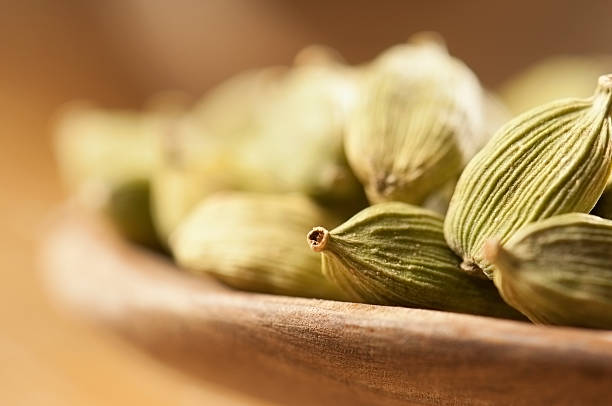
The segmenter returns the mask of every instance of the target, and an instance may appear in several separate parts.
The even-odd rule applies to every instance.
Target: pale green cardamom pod
[[[85,105],[77,105],[69,106],[62,111],[56,126],[56,154],[62,179],[71,193],[75,195],[79,203],[85,206],[101,210],[106,213],[120,232],[129,239],[152,247],[160,247],[157,235],[152,226],[152,215],[150,207],[150,180],[161,158],[161,140],[164,133],[176,115],[178,106],[170,106],[166,103],[163,109],[141,113],[137,112],[104,110]]]
[[[217,136],[205,132],[194,120],[190,115],[176,121],[170,130],[163,139],[161,160],[152,177],[152,206],[154,223],[161,240],[167,243],[169,237],[181,221],[186,217],[196,204],[206,196],[218,191],[237,188],[236,173],[231,150],[233,138],[229,135],[225,137],[221,134]]]
[[[510,110],[515,114],[519,114],[536,107],[562,98],[573,97],[589,97],[592,93],[593,84],[602,73],[612,71],[612,56],[592,55],[587,56],[579,55],[558,55],[543,59],[528,67],[512,77],[500,87],[499,94]]]
[[[149,180],[143,179],[133,179],[119,185],[113,190],[105,207],[105,211],[117,228],[121,234],[130,240],[153,248],[161,248],[162,246],[157,236],[156,230],[153,223],[151,207],[150,184]]]
[[[496,240],[489,240],[485,246],[485,255],[495,266],[494,281],[504,299],[536,323],[612,329],[612,221],[581,213],[570,213],[549,218],[529,225],[521,229],[503,246]]]
[[[444,228],[445,237],[450,247],[463,259],[462,268],[467,272],[492,276],[493,266],[483,257],[482,248],[487,239],[494,237],[504,243],[519,229],[527,224],[560,214],[572,212],[590,212],[602,193],[609,177],[612,163],[612,127],[610,113],[612,102],[612,75],[601,76],[594,96],[589,99],[565,99],[545,105],[516,117],[500,129],[495,136],[469,163],[459,179],[446,216]]]
[[[197,108],[181,121],[166,138],[162,162],[153,179],[155,224],[165,241],[179,223],[201,199],[216,191],[232,189],[266,193],[300,193],[315,198],[318,202],[341,211],[354,212],[365,205],[365,198],[358,182],[350,170],[344,156],[342,141],[345,118],[357,98],[352,69],[332,60],[327,63],[321,62],[323,50],[311,48],[299,57],[301,64],[287,71],[271,68],[242,74],[221,85],[202,101]]]
[[[286,73],[286,67],[270,67],[268,68],[245,71],[230,78],[208,91],[202,99],[167,131],[162,140],[161,161],[153,176],[152,185],[154,223],[162,241],[167,242],[169,236],[179,223],[203,197],[220,190],[237,188],[241,178],[236,168],[235,150],[248,139],[257,136],[257,126],[258,118],[267,107],[267,101],[278,93],[280,85]]]
[[[259,116],[255,135],[236,147],[236,164],[242,174],[243,189],[262,192],[297,192],[309,195],[324,203],[350,202],[357,199],[362,193],[360,184],[351,172],[344,155],[343,140],[346,120],[358,97],[356,73],[349,67],[334,60],[326,62],[302,54],[298,59],[302,64],[294,67],[288,72],[280,86],[277,94],[267,100],[267,108]]]
[[[392,47],[378,57],[365,71],[360,100],[349,120],[345,142],[345,148],[348,160],[353,170],[363,185],[370,201],[374,203],[393,200],[419,204],[440,187],[456,178],[465,164],[486,141],[484,117],[484,94],[477,78],[462,62],[450,56],[443,45],[438,42],[420,42]]]
[[[330,231],[322,227],[316,227],[306,237],[312,250],[322,254],[322,273],[336,284],[354,301],[374,304],[407,306],[509,318],[521,318],[519,313],[504,303],[493,285],[488,281],[471,277],[459,269],[460,259],[447,247],[443,234],[443,219],[440,215],[422,208],[399,202],[389,202],[375,205],[365,209],[338,227]]]
[[[160,145],[161,135],[171,119],[162,112],[140,113],[141,112],[104,110],[83,104],[75,104],[64,108],[60,113],[55,130],[55,150],[62,180],[71,191],[76,191],[84,185],[93,182],[103,185],[112,185],[123,182],[127,179],[148,179],[160,159]]]
[[[333,225],[338,222],[328,217],[327,213],[309,199],[299,195],[281,195],[240,192],[228,192],[213,195],[203,200],[179,226],[170,239],[171,250],[178,264],[195,273],[208,273],[230,286],[243,290],[285,295],[333,299],[340,299],[344,297],[337,287],[327,280],[320,272],[320,258],[303,244],[304,237],[313,223],[322,222]]]
[[[248,70],[237,74],[223,81],[206,92],[202,98],[195,105],[189,113],[190,118],[198,128],[207,134],[213,134],[232,139],[234,142],[244,136],[248,137],[258,116],[267,108],[267,100],[274,97],[279,90],[289,68],[282,66],[271,66],[263,68]]]

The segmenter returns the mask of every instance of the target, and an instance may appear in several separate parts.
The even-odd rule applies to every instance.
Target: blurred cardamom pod
[[[143,179],[133,179],[120,184],[112,191],[104,210],[116,226],[121,234],[130,240],[153,248],[162,248],[159,240],[152,219],[151,210],[150,181]]]
[[[516,233],[502,246],[498,240],[489,240],[484,248],[485,258],[495,265],[494,281],[504,299],[536,323],[608,329],[612,328],[612,248],[612,221],[581,213],[571,213],[553,217],[527,225]]]
[[[267,107],[267,101],[275,96],[286,73],[286,68],[276,66],[242,72],[226,80],[207,92],[192,110],[183,115],[163,137],[161,161],[153,176],[152,185],[154,224],[163,242],[167,242],[170,235],[179,223],[201,199],[212,193],[222,190],[239,188],[242,177],[238,172],[235,152],[248,138],[258,136],[258,127],[259,117]]]
[[[288,68],[281,66],[272,66],[264,68],[248,70],[228,78],[206,92],[189,113],[192,124],[206,134],[212,134],[219,137],[230,138],[234,141],[244,136],[250,136],[254,123],[262,112],[267,108],[267,100],[275,97],[287,73]]]
[[[572,97],[590,97],[593,85],[602,74],[612,71],[612,56],[559,55],[543,59],[515,75],[503,84],[499,89],[499,93],[503,101],[514,114],[518,114],[546,103],[563,98]]]
[[[217,191],[236,188],[236,175],[234,168],[231,147],[234,141],[231,136],[215,135],[208,133],[190,116],[185,116],[175,122],[163,139],[162,152],[162,158],[152,177],[152,208],[155,227],[162,241],[167,242],[170,235],[181,221],[202,198]]]
[[[467,160],[483,145],[487,137],[484,116],[484,94],[477,78],[465,64],[449,55],[444,45],[437,41],[420,40],[409,44],[395,46],[383,53],[365,70],[360,100],[349,120],[345,146],[349,163],[364,187],[370,201],[374,203],[395,200],[419,204],[440,187],[458,176]]]
[[[320,55],[313,59],[303,54],[300,64],[287,72],[277,67],[241,74],[211,92],[195,110],[181,120],[165,140],[162,163],[153,180],[155,222],[163,238],[167,238],[185,215],[204,197],[216,191],[229,189],[271,193],[303,193],[340,212],[354,212],[366,204],[360,185],[351,172],[345,159],[342,144],[344,121],[356,98],[355,81],[352,70],[331,58],[327,60]]]
[[[498,238],[503,245],[518,229],[527,224],[559,214],[571,212],[590,212],[602,193],[609,177],[612,164],[612,127],[610,113],[612,102],[612,75],[600,77],[595,95],[588,99],[563,99],[529,111],[513,119],[499,130],[495,136],[469,163],[459,179],[446,216],[444,230],[447,243],[463,259],[462,267],[467,273],[492,275],[493,266],[482,256],[482,248],[486,240],[493,237]]]
[[[518,312],[506,305],[490,282],[469,276],[459,269],[460,259],[447,247],[443,234],[443,218],[434,212],[404,203],[391,202],[374,205],[363,210],[341,225],[330,231],[322,227],[316,227],[306,237],[312,250],[322,254],[322,273],[336,284],[354,301],[375,304],[408,306],[509,318],[521,318]]]
[[[343,138],[346,119],[357,99],[357,74],[350,68],[334,60],[324,60],[319,56],[313,61],[307,60],[289,70],[279,88],[279,92],[267,101],[267,108],[260,114],[255,136],[251,137],[236,149],[236,164],[243,175],[244,189],[263,192],[297,192],[309,195],[324,203],[344,202],[349,203],[360,197],[361,187],[348,166],[343,151]]]
[[[77,198],[80,203],[106,212],[117,227],[125,236],[137,242],[157,247],[158,243],[156,235],[151,226],[152,222],[149,204],[150,195],[149,182],[153,172],[160,161],[160,144],[162,135],[170,125],[179,107],[170,107],[166,104],[161,110],[140,113],[124,111],[104,110],[85,105],[77,105],[67,106],[61,114],[56,126],[55,151],[62,179],[68,188]]]
[[[344,297],[337,287],[323,277],[320,270],[320,258],[303,244],[303,239],[311,224],[321,222],[332,225],[338,223],[308,198],[297,194],[285,195],[238,192],[226,192],[205,198],[180,225],[170,239],[171,249],[179,265],[195,273],[209,273],[228,285],[243,290],[294,296],[339,299]]]

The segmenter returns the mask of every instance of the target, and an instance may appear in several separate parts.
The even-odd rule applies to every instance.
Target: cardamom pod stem
[[[407,306],[509,318],[521,318],[518,312],[506,305],[491,282],[470,277],[459,269],[460,260],[445,244],[442,229],[443,220],[440,215],[422,208],[399,202],[390,202],[375,205],[365,209],[338,227],[330,231],[322,227],[315,227],[307,236],[308,243],[313,251],[322,253],[322,273],[339,287],[354,301],[374,304]]]
[[[444,226],[445,237],[450,247],[463,259],[462,268],[475,273],[484,272],[488,277],[492,277],[493,267],[482,255],[483,244],[490,238],[498,238],[503,245],[519,229],[527,224],[559,214],[574,212],[590,212],[605,188],[612,166],[612,127],[610,113],[612,102],[612,75],[601,76],[595,93],[591,99],[565,99],[545,105],[518,116],[500,129],[495,136],[469,163],[459,179],[448,210]]]
[[[535,323],[597,328],[612,328],[612,225],[612,221],[581,213],[570,213],[549,218],[524,227],[502,246],[499,240],[489,240],[484,247],[484,256],[495,265],[494,281],[504,299]]]

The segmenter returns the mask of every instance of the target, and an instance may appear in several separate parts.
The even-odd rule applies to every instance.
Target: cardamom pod
[[[572,97],[587,97],[591,95],[593,84],[602,73],[612,71],[612,56],[596,55],[583,56],[575,55],[559,55],[546,58],[525,69],[512,77],[500,87],[499,94],[508,107],[514,114],[518,114],[546,103],[563,98]]]
[[[71,191],[75,191],[84,184],[94,182],[106,185],[121,183],[127,179],[148,179],[160,159],[160,135],[168,124],[169,118],[162,112],[141,113],[137,112],[104,110],[82,104],[67,106],[61,111],[55,127],[55,150],[62,179]]]
[[[243,74],[221,85],[202,101],[198,107],[180,122],[166,138],[162,163],[153,180],[155,223],[164,241],[179,223],[202,198],[216,191],[229,189],[268,193],[295,193],[306,194],[340,213],[357,210],[366,204],[360,185],[350,170],[344,156],[342,141],[345,118],[356,99],[355,81],[351,69],[332,60],[324,63],[321,55],[308,64],[308,55],[302,55],[300,65],[286,72],[273,68]],[[245,97],[239,90],[244,87]]]
[[[420,204],[433,192],[459,175],[465,163],[484,143],[486,138],[483,112],[484,94],[476,76],[460,61],[450,56],[443,45],[436,41],[421,41],[393,47],[382,54],[365,70],[360,100],[349,119],[345,141],[345,149],[349,163],[364,187],[369,200],[374,203],[394,200]]]
[[[163,139],[161,160],[152,177],[151,184],[153,218],[156,229],[162,241],[167,243],[169,237],[178,225],[188,214],[198,202],[206,196],[222,190],[237,188],[237,175],[234,169],[231,147],[234,138],[229,135],[225,137],[221,133],[217,136],[206,132],[193,117],[188,115],[175,122]]]
[[[121,184],[114,188],[105,206],[104,210],[118,229],[119,232],[129,240],[152,248],[161,249],[162,245],[157,237],[157,233],[152,220],[150,188],[150,184],[149,180],[143,179],[133,179]]]
[[[276,97],[287,74],[288,69],[283,66],[273,66],[264,68],[248,70],[237,74],[225,80],[206,92],[189,113],[190,119],[196,127],[206,134],[212,134],[217,137],[230,138],[235,143],[242,137],[249,137],[260,114],[267,109],[267,100]]]
[[[516,117],[500,129],[493,138],[469,163],[459,179],[448,210],[444,226],[445,237],[450,247],[463,259],[462,270],[479,275],[484,272],[491,279],[493,267],[482,255],[482,248],[486,240],[493,237],[498,238],[503,244],[519,229],[524,225],[556,215],[571,212],[590,212],[602,193],[609,177],[612,164],[612,127],[610,113],[612,102],[612,75],[600,77],[595,94],[591,99],[565,99],[542,106]]]
[[[60,116],[56,126],[55,149],[61,175],[64,182],[80,203],[91,208],[99,209],[106,213],[120,232],[130,240],[159,249],[159,242],[152,226],[152,216],[149,204],[150,194],[149,181],[160,159],[160,144],[162,135],[176,114],[176,106],[166,105],[162,109],[142,113],[104,110],[84,105],[74,105],[66,107]]]
[[[374,304],[407,306],[510,318],[520,318],[519,313],[505,304],[492,284],[487,281],[471,277],[459,269],[460,260],[446,245],[443,234],[443,217],[431,211],[400,202],[389,202],[375,205],[363,210],[341,225],[330,231],[322,227],[315,227],[306,238],[312,250],[322,254],[322,273],[336,284],[354,301]]]
[[[320,258],[303,245],[303,237],[313,222],[335,223],[323,210],[306,197],[299,195],[281,195],[240,192],[227,192],[208,197],[199,204],[179,226],[170,239],[171,250],[180,265],[195,273],[209,273],[228,285],[243,290],[294,296],[339,299],[344,297],[337,287],[323,277],[320,271]]]
[[[608,329],[612,328],[612,248],[612,221],[581,213],[571,213],[552,217],[526,226],[520,230],[502,246],[498,240],[490,240],[486,243],[484,251],[487,260],[495,265],[494,282],[506,301],[536,323]]]
[[[275,97],[286,73],[286,68],[277,66],[242,72],[224,81],[207,92],[203,98],[188,112],[176,122],[163,138],[161,161],[153,176],[152,187],[154,223],[162,241],[167,242],[170,235],[178,225],[200,200],[213,193],[222,190],[239,188],[244,176],[237,170],[235,150],[248,139],[257,135],[259,117],[267,107],[267,100]]]
[[[349,67],[333,60],[326,63],[316,58],[313,62],[303,61],[288,72],[275,97],[268,98],[266,110],[260,115],[256,135],[236,147],[236,164],[243,175],[244,190],[276,193],[297,192],[309,195],[324,203],[350,202],[362,195],[361,186],[348,167],[343,149],[343,138],[346,119],[358,98],[356,73]]]

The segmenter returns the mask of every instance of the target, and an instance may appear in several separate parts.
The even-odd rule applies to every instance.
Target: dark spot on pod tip
[[[322,227],[315,227],[308,233],[307,238],[308,243],[311,249],[316,252],[320,252],[324,250],[327,244],[329,237],[329,231]]]

